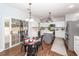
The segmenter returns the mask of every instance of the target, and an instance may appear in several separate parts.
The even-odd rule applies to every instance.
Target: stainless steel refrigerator
[[[74,36],[79,36],[79,20],[77,21],[69,21],[67,22],[66,31],[66,43],[68,47],[68,49],[73,51],[74,49]]]

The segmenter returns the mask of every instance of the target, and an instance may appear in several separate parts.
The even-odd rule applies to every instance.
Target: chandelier
[[[49,14],[46,20],[46,22],[52,22],[51,12],[49,12]]]

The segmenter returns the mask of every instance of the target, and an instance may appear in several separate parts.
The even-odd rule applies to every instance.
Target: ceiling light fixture
[[[31,15],[31,7],[32,3],[29,3],[28,14],[29,14],[29,18],[27,19],[25,20],[29,22],[34,22],[34,20]]]
[[[51,22],[52,20],[51,13],[50,11],[47,19],[46,22]]]

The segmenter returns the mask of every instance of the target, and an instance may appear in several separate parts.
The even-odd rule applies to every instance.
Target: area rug
[[[67,56],[66,48],[64,44],[64,40],[60,38],[56,38],[54,41],[54,42],[52,46],[51,51],[53,51],[64,56]]]

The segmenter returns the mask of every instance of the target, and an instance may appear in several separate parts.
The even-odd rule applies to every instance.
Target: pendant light
[[[34,22],[34,20],[31,15],[32,11],[31,13],[31,7],[32,3],[29,3],[28,14],[29,14],[29,18],[25,20],[29,22]]]
[[[46,22],[51,22],[52,20],[51,16],[51,12],[50,11],[47,19]]]

